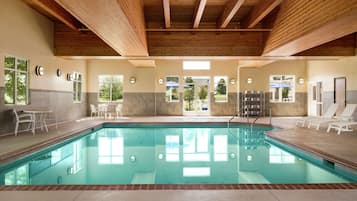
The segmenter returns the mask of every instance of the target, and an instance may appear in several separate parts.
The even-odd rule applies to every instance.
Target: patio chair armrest
[[[33,115],[31,114],[22,114],[18,115],[19,119],[28,118],[32,119],[33,117]]]
[[[347,121],[352,121],[353,119],[353,117],[351,116],[335,116],[334,118],[338,120]]]

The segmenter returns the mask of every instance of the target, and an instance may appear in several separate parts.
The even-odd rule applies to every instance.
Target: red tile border
[[[272,190],[293,190],[316,189],[357,189],[357,183],[333,183],[329,184],[146,184],[124,185],[34,185],[20,186],[22,185],[14,186],[0,186],[0,191],[52,191],[65,190],[69,191],[76,190],[95,190],[93,191],[102,190],[114,191],[119,190],[163,190]]]

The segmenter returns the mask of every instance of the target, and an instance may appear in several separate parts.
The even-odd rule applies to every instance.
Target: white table
[[[41,130],[43,130],[45,127],[46,132],[48,132],[48,130],[46,122],[46,118],[49,113],[53,113],[52,112],[51,110],[25,110],[22,112],[26,113],[31,114],[34,121],[33,126],[34,131],[36,128],[36,126],[39,122]]]

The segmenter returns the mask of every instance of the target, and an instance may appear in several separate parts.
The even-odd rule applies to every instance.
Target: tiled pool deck
[[[30,200],[39,200],[35,198],[42,198],[41,200],[159,200],[354,200],[357,196],[357,183],[352,184],[243,184],[221,185],[103,185],[62,185],[40,186],[0,186],[0,200]],[[204,123],[211,123],[215,122],[226,123],[230,117],[133,117],[107,121],[86,119],[82,121],[61,124],[58,128],[50,127],[49,133],[38,131],[34,137],[31,133],[25,132],[16,137],[12,136],[0,137],[0,165],[16,158],[25,155],[41,148],[74,136],[81,132],[101,125],[106,122],[139,123],[183,123],[187,122]],[[292,145],[334,162],[339,162],[350,168],[357,169],[357,150],[355,146],[357,142],[357,132],[338,135],[334,132],[326,133],[326,129],[321,127],[320,131],[303,128],[295,128],[295,118],[272,118],[272,125],[278,127],[287,129],[274,131],[267,134],[272,138]],[[269,118],[262,118],[257,121],[258,124],[269,124]],[[235,119],[234,122],[248,122],[244,119]],[[87,197],[89,193],[94,196]],[[144,196],[149,193],[151,197]]]

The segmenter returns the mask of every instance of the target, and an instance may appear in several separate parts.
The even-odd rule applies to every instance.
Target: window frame
[[[30,60],[28,59],[24,59],[24,58],[11,55],[5,55],[4,58],[4,70],[3,68],[4,76],[4,90],[6,90],[6,86],[5,84],[6,80],[5,79],[6,75],[5,71],[10,71],[14,72],[14,93],[13,91],[14,98],[14,102],[12,103],[6,103],[5,100],[5,91],[4,94],[4,105],[28,105],[30,104],[29,95],[29,90],[30,84],[29,80],[30,76],[29,77]],[[17,81],[18,73],[25,73],[26,75],[26,84],[25,82],[26,88],[26,92],[25,103],[23,104],[19,104],[17,100]],[[7,57],[16,59],[15,60],[15,64],[14,69],[8,68],[5,65],[5,60]],[[26,61],[27,66],[27,70],[26,71],[20,70],[17,69],[17,64],[18,64],[17,60],[22,60]]]
[[[224,75],[220,76],[213,76],[214,93],[213,98],[214,98],[214,102],[217,103],[227,103],[228,101],[228,76]],[[216,77],[220,78],[224,78],[225,80],[226,89],[225,100],[223,101],[217,101],[215,97],[216,93],[215,95],[216,91],[216,86],[215,79]],[[219,82],[218,80],[217,84],[218,86],[218,82]]]
[[[73,75],[74,75],[73,78],[73,102],[76,103],[81,103],[82,101],[82,89],[83,77],[81,73],[79,72],[74,72]],[[79,100],[77,100],[77,97],[79,97]],[[79,85],[81,89],[79,90]],[[80,77],[81,79],[78,78]],[[80,93],[78,92],[80,91]],[[75,86],[77,87],[74,87]]]
[[[180,102],[180,76],[176,75],[171,75],[173,76],[166,76],[165,79],[165,102],[170,103],[175,103]],[[174,77],[178,78],[178,89],[177,87],[178,95],[178,99],[176,100],[171,100],[171,98],[169,102],[167,99],[167,94],[166,96],[167,89],[167,85],[166,87],[167,82],[167,78],[169,78],[170,77]]]
[[[269,76],[269,89],[270,97],[269,102],[272,103],[295,103],[296,99],[296,75],[282,74],[274,74]],[[272,97],[273,97],[272,90],[270,89],[274,89],[270,87],[271,83],[271,78],[274,77],[280,77],[280,83],[284,82],[283,81],[283,76],[288,77],[292,77],[293,79],[291,83],[292,83],[292,87],[291,87],[293,95],[292,100],[290,101],[283,101],[283,96],[282,87],[279,87],[279,93],[278,91],[279,99],[277,100],[273,100]]]
[[[123,103],[124,99],[124,75],[122,74],[117,74],[113,75],[109,74],[102,74],[98,75],[98,92],[97,101],[100,103]],[[100,80],[100,76],[107,76],[111,77],[110,84],[110,90],[109,92],[110,96],[110,100],[108,101],[102,101],[100,97],[100,85],[101,81]],[[119,101],[114,101],[112,100],[113,88],[113,79],[111,79],[115,76],[117,76],[121,77],[121,80],[123,88],[122,95],[122,99],[117,100]]]

